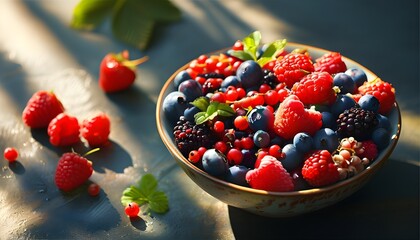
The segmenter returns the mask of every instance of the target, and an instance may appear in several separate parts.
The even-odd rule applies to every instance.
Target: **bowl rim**
[[[277,196],[295,196],[310,195],[316,193],[324,193],[333,191],[343,186],[360,178],[363,178],[371,172],[383,165],[392,153],[399,139],[402,125],[401,116],[401,112],[397,101],[394,102],[395,109],[392,111],[397,111],[397,116],[398,120],[396,132],[391,137],[391,141],[387,147],[381,151],[383,155],[381,159],[377,159],[373,162],[364,170],[360,173],[350,178],[338,182],[328,186],[288,192],[278,192],[261,190],[243,186],[228,182],[224,180],[211,175],[196,166],[185,158],[177,148],[171,139],[166,137],[163,121],[164,116],[160,114],[165,92],[167,91],[170,86],[173,86],[173,80],[177,74],[188,67],[192,60],[176,70],[168,79],[167,79],[160,92],[157,100],[156,111],[156,121],[158,132],[164,144],[170,152],[172,156],[178,158],[182,164],[184,164],[195,172],[217,184],[239,191],[244,191],[251,194]],[[303,48],[307,49],[308,51],[331,52],[331,50],[293,42],[287,42],[286,47]],[[342,55],[343,60],[347,63],[360,67],[365,71],[368,76],[371,75],[374,79],[379,77],[367,68],[353,60]],[[220,53],[229,48],[225,48],[220,50],[208,53],[205,55]]]

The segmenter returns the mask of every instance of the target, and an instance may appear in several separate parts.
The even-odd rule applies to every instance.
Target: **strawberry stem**
[[[146,62],[149,58],[148,56],[144,56],[144,57],[138,59],[126,61],[123,61],[122,64],[127,67],[134,67],[143,63]]]
[[[99,148],[95,148],[91,150],[84,154],[83,157],[85,157],[91,154],[99,151],[101,149]]]

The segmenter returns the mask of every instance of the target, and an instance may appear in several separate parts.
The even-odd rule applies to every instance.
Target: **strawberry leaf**
[[[233,51],[229,53],[231,55],[240,59],[244,61],[248,60],[252,60],[255,58],[252,55],[244,51]]]
[[[192,102],[192,106],[193,105],[198,108],[202,111],[205,112],[210,103],[209,99],[205,97],[200,97],[196,99]]]
[[[168,203],[168,199],[164,192],[157,191],[157,187],[158,183],[154,176],[151,174],[146,174],[138,181],[136,186],[131,186],[124,190],[121,198],[121,202],[123,206],[125,206],[132,202],[135,202],[140,205],[148,204],[149,208],[153,211],[157,213],[166,213],[169,209]]]
[[[81,0],[76,6],[73,11],[72,19],[70,25],[73,28],[83,30],[91,30],[97,27],[111,12],[117,1],[118,0]]]
[[[277,40],[268,45],[268,46],[262,55],[261,58],[269,58],[273,59],[277,57],[277,55],[283,51],[285,46],[286,46],[287,42],[284,38],[283,40]]]

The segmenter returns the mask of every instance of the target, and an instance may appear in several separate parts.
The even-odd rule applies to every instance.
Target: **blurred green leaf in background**
[[[181,18],[181,11],[173,4],[168,0],[81,0],[76,6],[73,11],[73,17],[71,23],[72,28],[80,30],[92,30],[99,26],[107,17],[111,17],[112,34],[118,39],[142,50],[147,48],[152,37],[153,32],[159,23],[167,23],[176,21]]]

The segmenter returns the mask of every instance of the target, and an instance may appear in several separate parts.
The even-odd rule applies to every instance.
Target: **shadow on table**
[[[398,161],[390,160],[367,185],[350,197],[333,206],[315,212],[300,216],[287,218],[268,218],[254,215],[243,210],[233,207],[229,207],[229,214],[232,228],[236,239],[364,239],[419,239],[419,167],[411,164]]]

